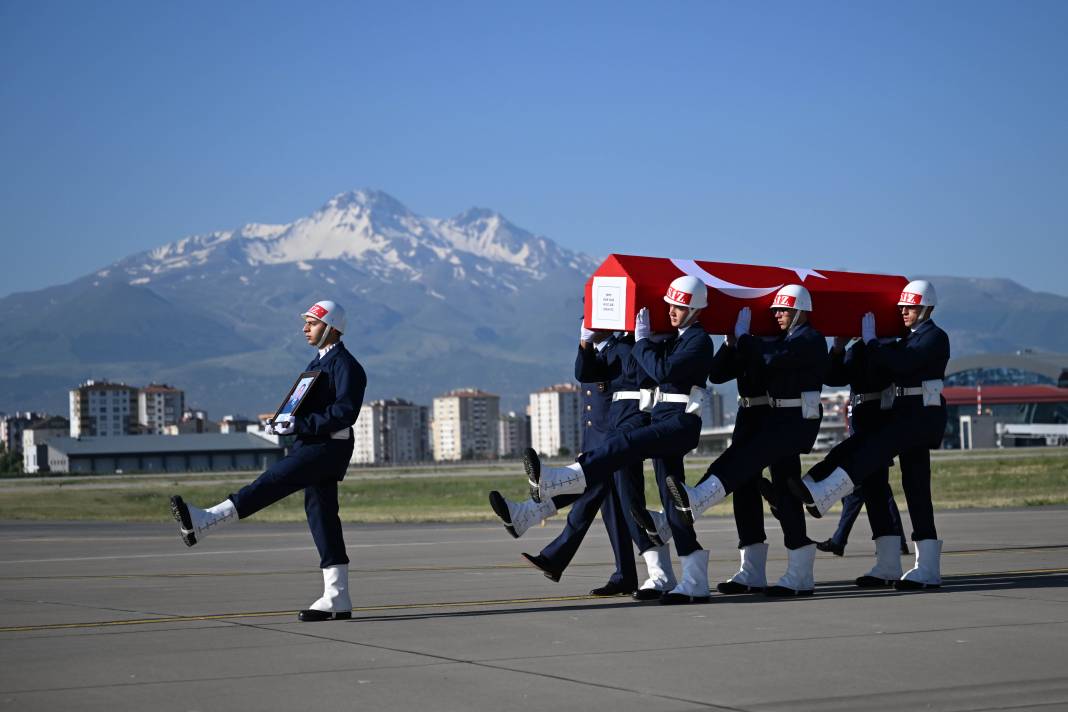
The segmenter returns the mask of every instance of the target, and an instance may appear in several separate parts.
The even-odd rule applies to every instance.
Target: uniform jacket
[[[928,319],[900,340],[889,344],[871,343],[867,345],[873,362],[889,371],[897,387],[916,387],[921,385],[922,381],[945,378],[945,369],[950,357],[950,347],[948,335],[932,321]]]
[[[775,339],[766,342],[748,333],[739,338],[738,347],[746,361],[755,368],[763,367],[767,380],[768,394],[775,398],[792,399],[798,398],[802,392],[821,390],[829,363],[828,351],[825,338],[806,322]]]
[[[345,347],[343,343],[340,342],[321,358],[317,357],[310,362],[306,370],[322,372],[302,404],[295,420],[295,433],[299,440],[312,441],[329,439],[332,433],[352,427],[361,409],[367,382],[364,369]]]
[[[701,324],[695,322],[683,332],[658,343],[647,338],[637,342],[631,353],[640,368],[663,392],[689,395],[693,386],[704,387],[715,352],[712,342]],[[656,405],[652,412],[652,420],[658,420],[684,412],[686,403],[662,403]]]
[[[736,345],[729,345],[724,341],[714,356],[708,376],[708,380],[716,384],[721,384],[733,380],[737,380],[737,389],[740,396],[745,397],[756,397],[768,395],[767,385],[764,373],[763,363],[747,363],[740,352]]]

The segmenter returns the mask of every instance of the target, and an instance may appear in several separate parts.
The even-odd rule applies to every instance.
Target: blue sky
[[[474,205],[498,210],[518,225],[594,255],[618,252],[869,271],[1010,277],[1031,288],[1068,295],[1063,275],[1068,249],[1068,2],[767,2],[458,3],[65,2],[0,0],[0,295],[66,282],[127,255],[191,234],[256,222],[287,222],[311,212],[333,194],[359,187],[381,188],[420,214],[446,217]]]

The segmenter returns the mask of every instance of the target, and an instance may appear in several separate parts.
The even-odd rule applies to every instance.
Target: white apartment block
[[[48,461],[48,443],[51,439],[68,436],[70,427],[67,419],[60,416],[55,416],[39,420],[27,426],[22,433],[23,472],[28,473],[49,472]]]
[[[531,439],[531,420],[529,414],[510,411],[506,414],[502,414],[499,419],[498,454],[502,457],[520,457],[526,448],[530,447]]]
[[[428,459],[428,408],[402,399],[378,400],[364,403],[354,426],[354,448],[351,460],[352,464],[372,464],[376,465],[418,462]]]
[[[581,398],[579,387],[573,384],[558,384],[530,394],[531,447],[541,455],[549,457],[560,455],[574,456],[580,451],[582,427]]]
[[[138,432],[137,416],[138,398],[138,389],[124,384],[90,380],[70,391],[70,436],[74,438],[87,436],[100,437],[129,435]]]
[[[151,384],[138,391],[138,422],[142,427],[143,432],[147,434],[163,434],[167,433],[168,426],[177,426],[181,421],[185,406],[184,391],[162,384]]]
[[[37,421],[48,417],[47,414],[29,411],[4,415],[0,415],[0,445],[9,452],[22,454],[23,435],[24,429]]]
[[[433,458],[438,461],[452,461],[464,459],[488,459],[497,457],[498,447],[499,396],[474,389],[457,389],[433,400],[432,438]]]

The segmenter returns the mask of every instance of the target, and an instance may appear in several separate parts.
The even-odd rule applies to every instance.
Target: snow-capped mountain
[[[310,354],[299,334],[299,312],[318,299],[331,298],[347,307],[350,326],[345,341],[370,372],[369,397],[409,397],[424,403],[448,388],[471,385],[498,392],[514,408],[531,389],[570,378],[575,325],[580,314],[582,285],[597,262],[516,226],[496,212],[475,207],[450,218],[420,217],[390,195],[371,189],[336,195],[311,214],[284,225],[255,224],[185,238],[136,254],[67,285],[0,299],[0,321],[13,337],[0,346],[0,366],[16,370],[29,358],[40,381],[31,390],[25,378],[0,376],[0,403],[29,402],[59,410],[67,389],[86,377],[123,379],[128,382],[166,381],[187,389],[188,401],[216,413],[268,411]],[[29,302],[51,314],[51,322],[65,325],[43,357],[34,345],[36,334],[17,318]]]

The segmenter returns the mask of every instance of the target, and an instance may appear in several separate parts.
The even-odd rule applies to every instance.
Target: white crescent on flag
[[[778,291],[783,285],[782,284],[768,288],[739,285],[721,279],[709,273],[697,265],[694,260],[671,259],[671,263],[686,275],[695,277],[702,280],[706,285],[732,297],[744,299],[753,299],[763,297]]]

